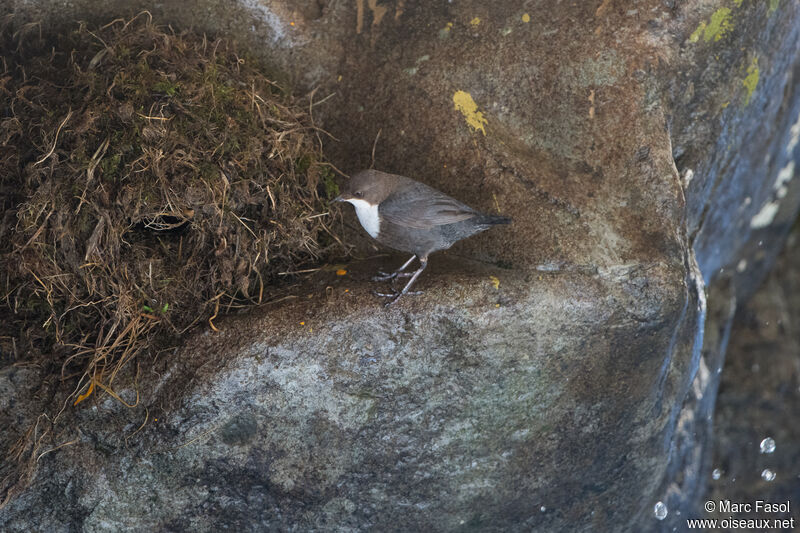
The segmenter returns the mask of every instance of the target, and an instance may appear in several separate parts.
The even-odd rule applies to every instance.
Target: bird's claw
[[[397,277],[397,273],[395,272],[391,273],[387,273],[383,271],[378,271],[378,275],[373,277],[372,280],[377,282],[390,280],[395,278]]]
[[[394,291],[390,293],[384,293],[377,291],[373,291],[373,294],[380,297],[389,298],[390,300],[383,305],[387,307],[394,303],[398,300],[404,295],[418,295],[423,294],[424,291],[408,291],[404,292],[400,291]]]
[[[403,278],[410,277],[414,273],[402,272],[395,272],[387,273],[383,271],[378,271],[378,275],[373,277],[372,280],[378,282],[392,280],[399,278]]]
[[[377,291],[373,291],[373,294],[380,297],[393,298],[397,297],[399,294],[396,290],[391,293],[385,293]]]

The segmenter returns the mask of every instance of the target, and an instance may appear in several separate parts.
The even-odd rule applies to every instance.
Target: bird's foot
[[[373,294],[377,296],[382,297],[392,298],[398,295],[400,293],[396,291],[395,291],[391,293],[386,293],[375,290],[372,290]]]
[[[373,277],[371,281],[377,281],[377,282],[409,277],[413,275],[413,273],[405,272],[401,272],[397,271],[389,273],[382,271],[378,271],[378,275]]]
[[[383,271],[378,271],[378,275],[374,276],[371,281],[381,282],[379,281],[385,281],[393,279],[397,277],[397,272],[387,273]]]
[[[414,272],[410,274],[410,279],[403,289],[399,292],[395,290],[390,294],[375,292],[378,296],[392,298],[384,305],[388,306],[392,304],[405,294],[421,294],[423,291],[408,291],[414,284],[419,275],[423,272],[427,264],[427,257],[420,257],[420,268]],[[402,270],[408,266],[408,264],[417,256],[414,256],[402,267],[397,271],[395,271],[395,277],[402,275]]]
[[[386,293],[377,291],[373,291],[373,294],[380,297],[389,298],[389,301],[384,304],[387,307],[395,303],[398,299],[404,295],[419,295],[424,293],[424,291],[394,291],[390,293]]]

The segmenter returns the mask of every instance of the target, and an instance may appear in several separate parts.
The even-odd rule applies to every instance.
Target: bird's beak
[[[345,201],[341,194],[332,200],[332,202],[341,202]]]

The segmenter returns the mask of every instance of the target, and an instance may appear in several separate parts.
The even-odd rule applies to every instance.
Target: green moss
[[[312,161],[310,156],[305,155],[295,160],[295,172],[300,174],[304,174],[308,170],[310,166]]]
[[[210,104],[212,105],[220,103],[224,105],[233,101],[235,91],[233,87],[222,78],[219,67],[215,63],[211,63],[204,69],[200,82],[209,88],[211,100]]]
[[[323,185],[324,183],[326,197],[331,200],[340,194],[338,185],[335,181],[335,175],[333,171],[330,167],[322,167],[321,174]]]
[[[172,82],[168,80],[164,80],[158,82],[153,85],[153,89],[157,92],[159,92],[171,97],[176,95],[179,87],[177,83]]]
[[[122,157],[121,159],[121,154],[117,153],[109,157],[104,158],[100,163],[100,167],[102,171],[104,179],[112,180],[116,178]]]
[[[242,149],[238,138],[233,137],[227,139],[223,144],[221,151],[222,155],[230,154],[234,154]]]
[[[149,313],[155,313],[157,308],[159,313],[163,314],[167,312],[170,304],[166,303],[162,305],[154,308],[146,304],[142,304],[142,311]]]
[[[76,181],[71,184],[70,188],[70,192],[73,198],[81,197],[80,196],[83,190],[82,185],[78,182]]]
[[[88,209],[82,209],[78,215],[76,226],[77,234],[87,239],[97,224],[97,219],[91,215]]]
[[[769,6],[768,13],[770,14],[777,10],[779,6],[780,0],[770,0],[769,2]]]
[[[219,171],[215,165],[204,161],[199,164],[200,174],[204,179],[209,180],[216,180],[219,176]]]
[[[233,99],[234,89],[228,85],[224,84],[218,84],[215,88],[215,96],[223,103],[228,103]]]

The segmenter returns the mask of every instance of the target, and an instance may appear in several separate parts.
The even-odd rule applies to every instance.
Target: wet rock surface
[[[718,519],[729,516],[771,518],[800,518],[796,502],[800,501],[800,429],[794,421],[800,416],[800,274],[800,232],[796,229],[790,236],[774,270],[748,303],[738,310],[732,329],[714,417],[714,447],[708,480],[709,487],[704,499],[716,501],[727,500],[735,502],[753,503],[759,500],[776,503],[791,501],[791,513],[716,513]]]
[[[313,116],[339,142],[327,141],[326,152],[345,172],[368,166],[377,134],[376,167],[418,178],[480,209],[515,217],[509,231],[493,230],[434,256],[418,287],[427,291],[386,310],[371,293],[370,273],[404,258],[380,258],[348,265],[347,277],[323,270],[285,298],[253,314],[215,322],[221,332],[200,331],[178,351],[141,359],[120,396],[139,405],[131,409],[108,397],[66,410],[34,456],[38,469],[30,487],[0,510],[3,530],[217,530],[224,525],[245,530],[637,531],[668,527],[681,509],[688,513],[702,489],[711,413],[733,310],[768,270],[800,202],[792,161],[798,158],[800,99],[797,61],[799,6],[791,2],[638,2],[634,8],[606,1],[570,4],[499,2],[295,2],[241,0],[233,8],[226,2],[164,2],[158,14],[168,21],[238,36],[273,61],[300,92],[317,87]],[[146,3],[40,2],[11,2],[21,16],[105,17],[134,11]],[[37,404],[6,400],[10,431],[1,438],[6,449],[36,420]],[[0,371],[1,390],[36,390],[37,370],[14,365]],[[376,253],[362,232],[348,232],[361,257]],[[652,511],[657,500],[666,502],[669,517],[659,523]]]

